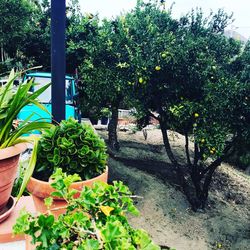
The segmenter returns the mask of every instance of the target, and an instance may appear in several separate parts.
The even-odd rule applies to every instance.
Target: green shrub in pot
[[[108,119],[111,115],[111,110],[110,112],[109,108],[102,108],[101,111],[101,116],[104,117],[108,117]]]
[[[63,197],[67,202],[67,210],[65,214],[61,214],[58,219],[49,213],[45,215],[41,214],[36,217],[24,211],[21,214],[13,228],[15,234],[24,233],[32,237],[32,244],[35,244],[37,249],[43,250],[48,249],[66,249],[71,250],[75,249],[90,250],[113,250],[118,249],[123,250],[160,250],[160,247],[154,244],[145,230],[135,229],[129,224],[127,217],[128,212],[138,216],[138,211],[134,205],[132,198],[135,198],[127,187],[121,182],[114,181],[112,186],[102,182],[96,182],[92,188],[88,187],[84,187],[79,197],[74,199],[75,190],[69,188],[71,184],[80,178],[76,175],[66,175],[61,169],[57,169],[56,173],[52,175],[53,183],[50,185],[57,190],[54,193],[55,196]],[[45,201],[49,207],[51,203],[50,197]]]
[[[72,118],[62,121],[59,125],[44,131],[39,141],[37,161],[36,167],[33,176],[38,179],[47,181],[52,173],[58,168],[60,168],[65,172],[72,174],[76,173],[84,180],[90,179],[101,174],[105,171],[107,158],[105,141],[96,134],[91,126],[87,124],[80,124]]]

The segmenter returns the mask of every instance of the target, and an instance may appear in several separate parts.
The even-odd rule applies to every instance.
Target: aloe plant
[[[34,115],[32,114],[26,119],[16,126],[13,125],[19,113],[22,108],[29,104],[33,104],[37,106],[46,112],[49,112],[37,101],[37,97],[42,93],[48,88],[50,83],[34,92],[30,92],[31,87],[35,84],[33,80],[26,81],[15,89],[13,84],[15,79],[21,76],[22,72],[16,73],[13,69],[10,74],[7,82],[4,86],[0,87],[0,149],[6,148],[23,142],[32,143],[34,144],[34,148],[31,157],[28,167],[24,176],[24,178],[18,197],[19,199],[26,185],[28,180],[32,173],[34,169],[36,161],[37,145],[38,141],[37,137],[33,136],[27,136],[33,131],[51,127],[51,124],[40,119],[34,121],[30,121],[30,118]]]

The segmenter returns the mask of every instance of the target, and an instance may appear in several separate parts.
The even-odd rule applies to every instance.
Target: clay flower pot
[[[44,203],[44,199],[52,195],[50,194],[55,191],[55,189],[51,187],[50,182],[42,181],[31,177],[27,185],[27,190],[31,193],[35,206],[37,210],[38,211],[42,213],[47,213],[47,208]],[[107,167],[105,172],[98,176],[94,178],[88,180],[77,182],[71,184],[70,188],[75,189],[81,191],[84,186],[88,186],[91,187],[95,181],[101,181],[107,183],[108,177],[108,167]],[[58,197],[54,197],[52,206],[50,208],[51,213],[57,217],[59,215],[65,212],[66,211],[65,206],[68,204],[63,199]],[[76,199],[79,195],[79,193],[78,193],[75,195]]]
[[[4,208],[9,200],[12,189],[16,176],[18,167],[19,157],[22,152],[24,152],[27,147],[26,143],[21,143],[14,146],[2,149],[0,149],[0,213]]]

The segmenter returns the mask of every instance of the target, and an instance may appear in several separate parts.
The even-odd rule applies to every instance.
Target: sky
[[[238,32],[247,38],[250,38],[250,0],[174,0],[166,0],[166,8],[170,7],[173,2],[175,2],[173,9],[173,17],[177,18],[186,13],[190,11],[192,8],[201,7],[207,15],[210,13],[210,10],[216,11],[220,8],[222,8],[228,13],[233,12],[235,21],[232,25],[229,26],[229,29],[232,29]],[[134,7],[136,3],[136,0],[79,0],[83,13],[87,12],[94,13],[92,14],[98,13],[101,18],[105,17],[110,18],[118,15],[123,11],[128,11]]]

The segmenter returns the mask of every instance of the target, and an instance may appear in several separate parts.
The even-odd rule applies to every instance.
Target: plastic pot
[[[102,117],[101,120],[101,124],[103,125],[107,125],[108,123],[108,117]]]

